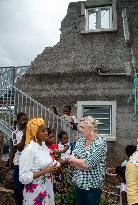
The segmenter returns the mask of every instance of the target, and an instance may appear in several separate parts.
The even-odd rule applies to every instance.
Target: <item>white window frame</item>
[[[78,101],[77,104],[77,118],[79,122],[80,120],[83,116],[83,108],[89,106],[111,106],[111,108],[112,108],[110,113],[111,119],[111,124],[110,122],[111,128],[111,132],[110,136],[109,134],[104,134],[104,135],[108,142],[109,141],[116,141],[116,101]]]
[[[113,28],[113,24],[112,11],[112,6],[103,6],[99,7],[94,7],[86,9],[86,31],[98,31],[111,30]],[[100,25],[97,29],[89,29],[89,11],[93,9],[99,9],[97,10],[104,9],[102,8],[109,9],[109,15],[110,13],[109,17],[110,27],[108,28],[103,28],[99,27],[101,26],[101,24],[100,12],[98,12],[97,20],[99,21],[100,19],[100,22],[96,23],[99,25]]]

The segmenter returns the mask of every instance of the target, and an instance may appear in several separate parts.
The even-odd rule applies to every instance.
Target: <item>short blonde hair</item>
[[[92,133],[96,133],[97,131],[97,127],[99,123],[98,120],[97,121],[94,117],[90,116],[86,116],[88,117],[81,118],[80,122],[85,122],[88,126],[91,132]]]

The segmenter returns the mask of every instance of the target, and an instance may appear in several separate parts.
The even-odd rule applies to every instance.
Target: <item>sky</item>
[[[35,58],[38,54],[42,53],[45,47],[53,46],[59,42],[60,38],[60,32],[61,22],[66,15],[69,2],[75,2],[81,0],[0,0],[0,66],[17,66],[30,65]]]

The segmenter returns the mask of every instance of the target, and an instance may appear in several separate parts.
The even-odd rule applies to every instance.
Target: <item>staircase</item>
[[[22,66],[24,67],[9,67],[11,68],[3,67],[5,68],[0,68],[0,130],[10,137],[11,139],[12,135],[12,131],[14,130],[14,124],[16,117],[17,113],[22,112],[26,113],[29,119],[31,118],[38,117],[42,117],[45,121],[50,129],[55,129],[56,135],[56,144],[58,141],[57,136],[59,131],[62,129],[68,133],[69,139],[70,142],[74,142],[76,134],[78,134],[77,132],[73,130],[71,125],[63,118],[55,114],[44,106],[33,99],[26,94],[24,93],[16,87],[15,86],[15,82],[17,78],[21,77],[22,73],[23,75],[28,68],[29,67]]]

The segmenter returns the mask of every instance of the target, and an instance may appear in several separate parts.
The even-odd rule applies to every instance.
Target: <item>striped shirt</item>
[[[105,163],[107,148],[106,140],[101,136],[100,137],[96,137],[96,138],[88,147],[86,151],[85,146],[85,140],[87,140],[83,137],[82,137],[77,141],[76,146],[73,152],[73,154],[76,158],[81,159],[83,159],[85,162],[89,167],[89,169],[87,170],[80,170],[74,169],[72,181],[78,188],[88,190],[91,188],[101,188],[105,174]]]

